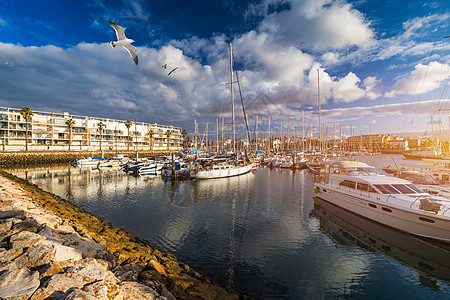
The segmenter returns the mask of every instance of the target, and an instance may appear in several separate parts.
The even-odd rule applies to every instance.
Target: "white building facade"
[[[177,151],[182,149],[183,143],[181,128],[172,126],[139,122],[132,122],[130,127],[126,127],[126,121],[103,118],[73,115],[66,112],[62,113],[42,112],[33,110],[33,115],[28,124],[28,147],[29,151],[40,150],[69,150],[69,143],[71,150],[93,151],[98,150],[131,150]],[[4,151],[24,150],[26,143],[26,120],[20,113],[20,109],[0,107],[0,142]],[[73,120],[73,124],[70,129],[66,122],[69,118]],[[100,122],[104,124],[103,130],[98,127]]]

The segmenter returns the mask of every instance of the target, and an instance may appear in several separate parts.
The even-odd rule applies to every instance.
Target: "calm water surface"
[[[257,299],[327,299],[334,298],[371,299],[450,299],[450,254],[449,250],[396,231],[361,218],[318,199],[314,199],[311,175],[305,170],[301,171],[261,169],[249,174],[225,179],[171,182],[154,176],[132,177],[119,170],[76,169],[72,167],[13,170],[14,174],[28,179],[42,188],[66,199],[121,228],[150,241],[155,248],[175,254],[179,259],[222,284]],[[359,158],[377,167],[387,166],[393,162],[389,156]],[[399,156],[392,156],[399,165],[402,161]]]

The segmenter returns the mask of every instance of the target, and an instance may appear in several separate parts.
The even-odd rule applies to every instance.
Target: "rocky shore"
[[[165,254],[151,248],[147,241],[131,236],[130,234],[52,194],[48,193],[29,183],[5,172],[0,170],[0,299],[162,299],[240,299],[238,295],[221,287],[176,259],[173,255]]]

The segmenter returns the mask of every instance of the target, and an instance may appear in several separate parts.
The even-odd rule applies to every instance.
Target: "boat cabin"
[[[423,194],[424,192],[408,181],[401,179],[389,176],[373,167],[364,163],[355,161],[340,161],[321,164],[320,175],[316,177],[316,182],[340,188],[344,188],[349,190],[354,190],[359,192],[368,194],[372,193],[383,194]]]

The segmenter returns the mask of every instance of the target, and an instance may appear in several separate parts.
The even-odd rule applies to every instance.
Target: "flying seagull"
[[[168,74],[168,77],[170,75],[178,69],[178,67],[175,67],[175,68],[171,70]]]
[[[109,23],[115,30],[118,41],[117,42],[111,41],[110,43],[113,48],[117,46],[122,46],[128,51],[136,65],[138,65],[138,56],[136,48],[130,44],[135,41],[131,39],[130,39],[125,36],[125,29],[119,25],[113,22],[108,20]]]
[[[165,69],[167,69],[167,64],[163,64],[165,65],[161,66]]]

